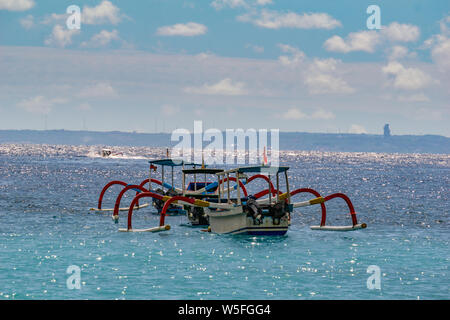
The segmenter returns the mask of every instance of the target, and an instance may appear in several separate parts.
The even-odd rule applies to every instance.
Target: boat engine
[[[245,210],[246,210],[248,216],[252,217],[254,221],[254,224],[258,225],[261,224],[262,220],[262,210],[258,205],[255,198],[251,196],[250,196],[247,201]]]
[[[185,206],[184,208],[188,213],[188,217],[189,219],[193,225],[209,225],[209,221],[208,217],[205,213],[203,208],[199,207],[197,207]]]
[[[285,211],[285,204],[282,202],[278,202],[269,208],[269,212],[270,216],[272,216],[274,226],[275,225],[279,225],[280,223],[281,218],[286,214]]]

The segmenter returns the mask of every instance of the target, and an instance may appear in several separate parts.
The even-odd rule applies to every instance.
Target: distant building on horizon
[[[384,127],[384,137],[387,138],[391,136],[389,125],[390,124],[385,124]]]

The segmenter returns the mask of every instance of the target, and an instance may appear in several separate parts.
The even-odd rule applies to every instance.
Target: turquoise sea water
[[[368,224],[368,229],[345,233],[313,231],[308,227],[320,223],[320,210],[318,206],[296,209],[288,235],[280,237],[262,237],[219,235],[202,232],[199,228],[185,227],[185,217],[169,217],[165,219],[173,228],[165,233],[119,233],[117,228],[126,226],[126,213],[122,212],[119,224],[114,224],[109,215],[92,213],[88,209],[96,205],[99,193],[108,180],[117,179],[132,183],[139,182],[147,177],[147,164],[145,157],[161,157],[165,151],[157,149],[121,148],[127,156],[116,159],[97,158],[90,148],[63,146],[36,146],[4,145],[0,148],[0,299],[450,299],[449,261],[450,156],[444,155],[403,155],[352,153],[282,152],[281,162],[291,167],[289,174],[291,188],[312,187],[324,195],[336,192],[346,193],[352,200],[360,221]],[[333,200],[327,203],[329,224],[350,224],[344,201]],[[135,211],[133,227],[157,226],[159,217],[152,214],[152,208]],[[81,268],[81,289],[68,289],[66,282],[69,276],[66,271],[71,264]],[[367,288],[367,267],[377,265],[381,271],[381,290]],[[120,187],[116,186],[105,196],[104,207],[111,207]],[[258,191],[264,186],[256,184],[249,190]],[[123,200],[125,205],[131,201],[133,193]]]

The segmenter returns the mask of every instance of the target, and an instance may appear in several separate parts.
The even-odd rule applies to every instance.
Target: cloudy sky
[[[393,134],[438,134],[450,137],[450,2],[446,0],[414,0],[376,1],[381,13],[381,29],[369,30],[367,26],[367,9],[374,1],[342,0],[338,1],[242,0],[162,0],[134,1],[100,0],[80,1],[0,0],[0,129],[54,129],[110,131],[169,132],[176,128],[192,129],[194,120],[204,120],[204,128],[277,128],[284,131],[320,132],[382,133],[383,124],[389,123]],[[67,8],[77,4],[81,10],[81,29],[67,28]]]

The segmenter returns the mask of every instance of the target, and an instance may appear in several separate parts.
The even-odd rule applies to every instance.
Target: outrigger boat
[[[208,231],[221,234],[276,235],[283,235],[287,232],[290,220],[290,214],[291,210],[289,203],[279,198],[279,173],[284,173],[289,169],[286,167],[280,167],[274,172],[274,168],[261,166],[251,167],[239,168],[226,171],[217,169],[204,172],[216,174],[218,180],[215,184],[217,191],[214,197],[205,198],[204,201],[209,203],[208,206],[203,208],[204,213],[202,218],[209,223]],[[244,184],[241,180],[245,179],[245,185],[248,181],[247,174],[252,173],[261,174],[268,168],[277,176],[276,201],[272,201],[273,186],[270,181],[270,175],[268,175],[268,189],[269,199],[258,200],[256,196],[248,196]],[[236,189],[236,197],[232,198],[231,195],[230,181],[238,182],[233,189]],[[197,215],[189,214],[188,218],[193,225],[197,222]],[[188,174],[196,174],[199,170],[183,170],[183,175]],[[184,190],[183,190],[183,196],[193,196]],[[227,189],[223,188],[227,182]],[[195,209],[199,207],[189,206]],[[235,177],[230,177],[230,175],[235,175]]]
[[[230,192],[223,194],[219,193],[220,205],[225,200],[226,205],[215,208],[211,207],[205,208],[206,213],[209,217],[210,227],[211,232],[223,234],[275,235],[284,235],[288,230],[290,222],[290,214],[293,209],[288,198],[286,202],[286,197],[280,197],[279,186],[279,174],[284,172],[286,181],[286,187],[288,184],[287,167],[272,168],[263,166],[247,167],[229,170],[218,174],[219,179],[226,176],[226,180],[229,181],[229,175],[234,173],[237,180],[250,173],[256,173],[260,174],[269,169],[271,173],[276,175],[276,197],[274,198],[272,194],[272,187],[271,183],[268,184],[268,198],[259,200],[254,196],[241,197],[240,184],[237,184],[237,197],[234,199],[230,198]],[[267,174],[270,181],[271,175]]]
[[[245,185],[256,179],[264,179],[270,183],[270,181],[265,175],[257,174],[249,178],[246,175],[240,174],[239,179],[235,177],[230,177],[229,172],[227,174],[224,169],[204,168],[194,169],[186,169],[182,170],[183,175],[182,180],[183,187],[182,192],[182,196],[208,201],[220,203],[226,203],[222,196],[226,194],[229,195],[233,191],[238,189],[238,185],[240,186],[239,193],[243,193],[244,197],[247,197],[247,192]],[[209,217],[203,207],[185,205],[184,207],[187,213],[187,217],[190,224],[194,226],[199,225],[209,226]],[[194,179],[194,183],[189,183],[187,187],[185,186],[186,176],[188,175],[193,175]],[[199,186],[195,178],[199,176],[204,176],[204,181]],[[213,182],[207,179],[207,175],[213,175],[217,181]],[[230,181],[236,184],[230,187]],[[227,202],[235,201],[237,199],[231,199]],[[228,187],[225,188],[225,182]],[[222,179],[219,178],[223,175]]]
[[[322,197],[317,191],[307,188],[300,188],[291,192],[287,176],[288,167],[272,167],[264,166],[244,167],[225,171],[221,169],[199,169],[183,170],[183,182],[182,195],[165,196],[152,192],[143,192],[137,195],[132,201],[128,211],[128,223],[127,228],[122,228],[118,231],[131,232],[156,232],[170,230],[170,225],[165,224],[165,217],[170,206],[174,203],[183,205],[192,224],[199,224],[201,220],[192,213],[198,208],[202,209],[204,222],[209,223],[207,231],[224,234],[277,235],[284,235],[288,230],[291,219],[291,214],[294,208],[320,204],[322,209],[322,217],[320,225],[310,227],[314,230],[337,231],[350,231],[367,228],[365,223],[358,224],[354,208],[350,200],[345,194],[337,193]],[[150,197],[165,202],[160,214],[160,223],[158,227],[143,229],[133,229],[132,224],[133,211],[140,199],[146,197]],[[326,226],[326,211],[325,202],[335,198],[341,198],[347,203],[352,221],[352,225],[346,226]],[[185,174],[195,174],[215,174],[218,180],[215,184],[210,183],[200,190],[191,191],[185,188]],[[268,188],[253,195],[249,196],[244,184],[241,180],[245,179],[246,183],[262,176],[268,183]],[[301,193],[310,193],[317,197],[310,200],[293,203],[291,197]],[[236,183],[235,188],[237,194],[236,198],[231,198],[229,182],[234,180]],[[280,191],[279,174],[284,174],[286,191],[284,193]],[[271,178],[274,174],[276,178],[276,188],[272,185]],[[258,173],[250,178],[246,176],[250,173]],[[226,181],[229,188],[223,188]],[[260,199],[267,194],[268,198]],[[236,177],[230,177],[233,173]]]

